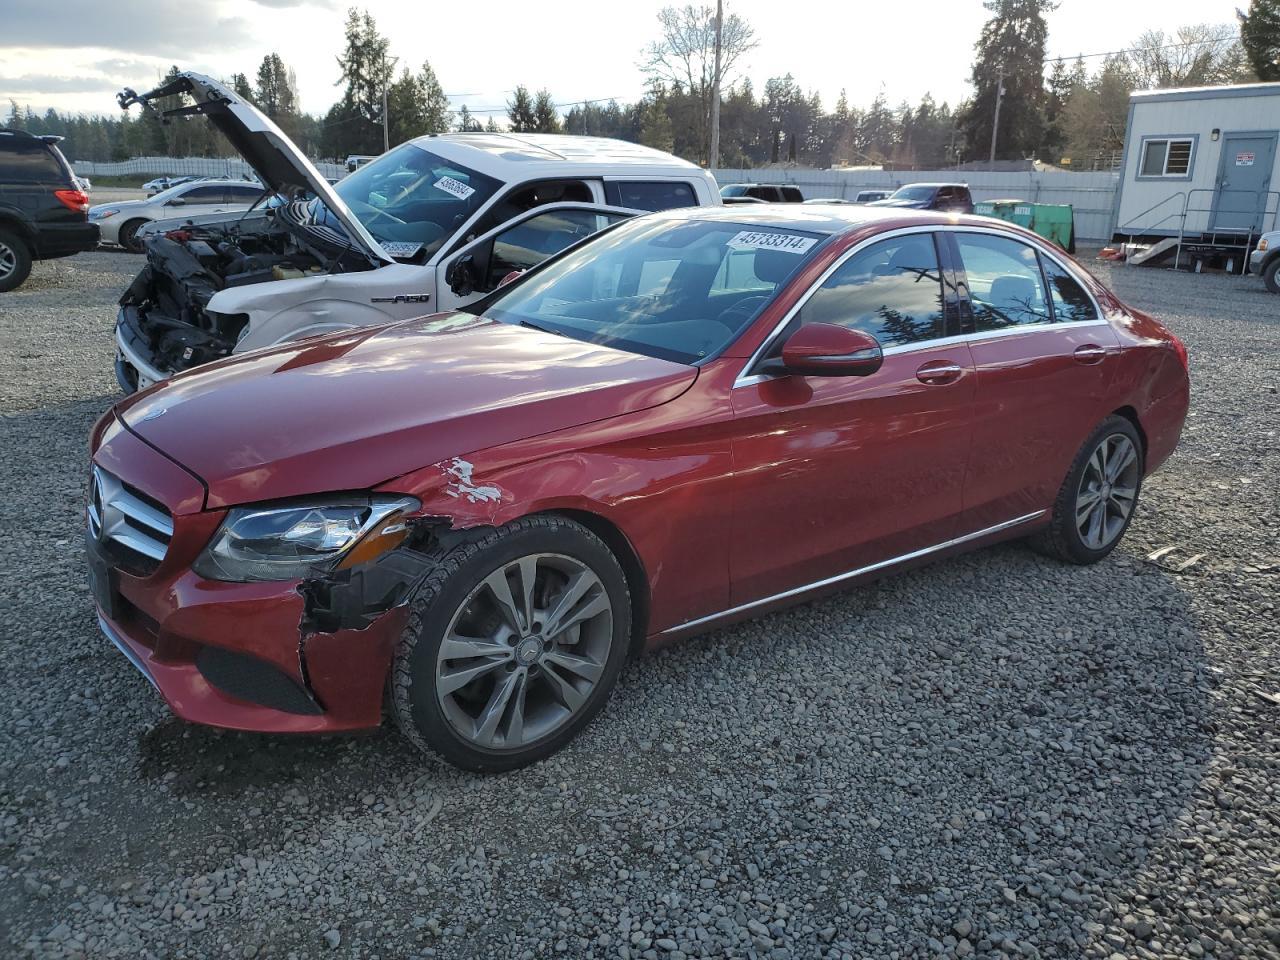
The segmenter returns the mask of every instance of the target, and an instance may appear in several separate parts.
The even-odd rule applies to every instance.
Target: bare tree
[[[714,6],[688,4],[683,7],[665,7],[658,14],[661,37],[644,49],[641,67],[648,77],[651,85],[661,84],[697,97],[701,106],[699,131],[700,160],[705,163],[708,157],[712,90],[715,70],[715,41],[716,11]],[[735,67],[745,54],[757,46],[754,30],[747,21],[730,12],[723,20],[721,43],[721,87],[728,88],[732,83]]]
[[[1172,37],[1159,30],[1142,33],[1126,57],[1137,89],[1226,84],[1251,79],[1247,58],[1236,26],[1229,24],[1200,24],[1180,27]]]

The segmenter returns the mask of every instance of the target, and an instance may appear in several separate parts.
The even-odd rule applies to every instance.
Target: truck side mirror
[[[445,279],[451,290],[456,296],[468,296],[475,290],[477,280],[474,259],[471,254],[466,254],[454,260],[447,269]]]

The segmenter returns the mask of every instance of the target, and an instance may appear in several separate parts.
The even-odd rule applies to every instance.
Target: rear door
[[[1118,337],[1080,280],[1061,262],[1038,247],[1006,234],[959,228],[944,231],[961,270],[961,288],[967,292],[964,325],[976,375],[972,447],[965,483],[965,528],[982,529],[1050,508],[1072,460],[1090,431],[1109,413],[1109,389],[1120,347]]]
[[[226,185],[215,183],[199,183],[186,189],[175,199],[183,201],[179,204],[173,204],[172,199],[166,203],[165,219],[193,217],[207,214],[225,212],[228,204]]]
[[[441,261],[436,268],[436,311],[452,310],[475,300],[495,289],[511,275],[523,273],[575,243],[616,222],[637,215],[636,210],[581,203],[551,204],[531,210],[493,229]]]

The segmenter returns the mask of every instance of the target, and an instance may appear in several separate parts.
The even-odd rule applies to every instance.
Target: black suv
[[[29,274],[33,260],[64,257],[95,248],[98,242],[98,227],[87,220],[89,200],[56,144],[62,138],[35,136],[25,131],[0,128],[0,292],[13,290],[23,283]]]
[[[973,201],[967,184],[953,183],[916,183],[902,186],[885,199],[873,201],[869,206],[881,206],[933,210],[956,213],[973,214]]]

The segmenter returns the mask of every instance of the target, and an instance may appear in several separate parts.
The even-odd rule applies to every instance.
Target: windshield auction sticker
[[[445,175],[434,183],[435,187],[461,200],[465,200],[475,192],[475,189],[460,181]]]
[[[752,231],[741,231],[731,238],[727,244],[730,248],[739,249],[773,250],[796,254],[804,254],[818,241],[814,238],[780,233]]]

